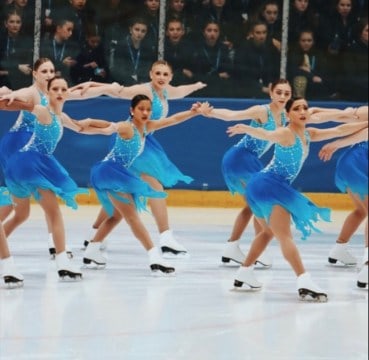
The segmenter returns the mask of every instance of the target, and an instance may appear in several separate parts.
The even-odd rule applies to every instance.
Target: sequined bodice
[[[63,127],[59,119],[56,114],[50,112],[53,121],[49,124],[41,124],[37,119],[34,123],[34,129],[33,134],[29,141],[20,151],[30,151],[28,150],[36,151],[45,155],[51,155],[54,151],[57,145],[63,134]]]
[[[103,161],[112,161],[116,162],[120,164],[125,168],[129,168],[133,162],[143,151],[145,142],[142,138],[136,127],[128,120],[126,121],[131,123],[134,131],[134,136],[130,139],[125,139],[121,138],[117,133],[115,136],[114,145],[109,154],[105,157]],[[143,134],[146,135],[146,132]]]
[[[258,139],[247,134],[243,136],[243,137],[236,146],[243,146],[250,151],[250,152],[258,157],[260,157],[272,146],[271,142],[259,139]],[[266,123],[260,123],[254,120],[250,121],[250,126],[257,128],[262,128],[268,131],[276,130],[276,123],[274,119],[273,115],[270,109],[269,105],[266,105],[267,113],[268,115]],[[281,115],[281,120],[282,126],[285,126],[287,122],[286,117],[284,111]]]
[[[35,119],[36,119],[35,115],[28,111],[24,111],[22,110],[19,114],[19,115],[15,123],[9,131],[14,132],[22,130],[30,132],[33,132]],[[46,96],[43,93],[39,92],[39,93],[41,99],[40,104],[44,106],[48,106],[48,100]]]
[[[308,155],[309,150],[310,138],[309,133],[305,130],[305,135],[307,143],[307,146],[304,146],[300,137],[295,134],[295,142],[293,145],[286,147],[279,144],[275,144],[274,152],[274,156],[270,162],[261,172],[266,172],[273,173],[281,177],[290,183],[292,183],[299,173],[305,160]]]
[[[157,120],[168,117],[169,108],[168,105],[168,97],[167,92],[165,89],[163,93],[164,95],[164,100],[161,99],[158,94],[154,89],[150,83],[149,87],[150,86],[152,93],[152,113],[151,120]]]

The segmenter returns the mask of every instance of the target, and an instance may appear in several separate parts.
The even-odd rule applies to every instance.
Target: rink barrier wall
[[[193,190],[177,190],[173,189],[166,192],[168,193],[167,202],[168,206],[179,207],[204,207],[227,208],[242,208],[245,203],[243,198],[240,194],[232,195],[227,191],[215,191]],[[349,210],[353,209],[353,205],[348,195],[339,193],[304,193],[309,199],[319,206],[324,207],[328,207],[335,210]],[[82,194],[77,196],[77,202],[81,205],[97,205],[99,202],[93,189],[89,189],[91,194]]]

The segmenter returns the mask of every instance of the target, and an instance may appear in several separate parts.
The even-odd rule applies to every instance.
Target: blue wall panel
[[[226,133],[227,126],[235,123],[201,117],[197,117],[182,124],[155,132],[155,135],[173,161],[184,173],[196,179],[189,185],[180,183],[174,188],[181,189],[194,189],[225,190],[226,188],[221,174],[220,167],[222,156],[227,149],[238,141],[241,136],[229,138]],[[89,170],[94,163],[104,157],[109,147],[110,137],[100,135],[94,136],[81,135],[65,129],[64,135],[56,150],[55,155],[66,168],[80,186],[89,186]],[[334,184],[334,172],[335,164],[340,152],[336,153],[330,162],[324,163],[318,159],[317,153],[324,143],[312,143],[309,156],[302,171],[294,183],[295,187],[304,192],[339,192]],[[114,121],[128,118],[130,101],[101,97],[96,99],[67,102],[64,109],[72,118],[81,119],[86,117],[99,118]],[[200,99],[207,100],[214,106],[235,109],[244,109],[256,104],[267,103],[267,101],[251,99],[218,99]],[[18,115],[14,112],[8,112],[0,111],[0,136],[11,127]],[[187,98],[170,102],[170,113],[176,112],[188,109],[194,101],[200,100],[195,98]],[[311,102],[310,106],[316,106],[342,108],[360,105],[355,103],[319,102]],[[271,151],[264,156],[265,163],[271,158]]]

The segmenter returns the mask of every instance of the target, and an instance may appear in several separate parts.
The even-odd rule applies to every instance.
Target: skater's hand
[[[202,82],[198,82],[196,83],[197,87],[197,90],[200,90],[207,86],[208,85]]]
[[[9,105],[13,103],[13,102],[16,98],[14,94],[12,93],[8,93],[10,94],[5,94],[1,96],[0,97],[0,101],[4,104]]]
[[[321,160],[325,162],[330,160],[331,159],[333,154],[339,149],[338,144],[334,141],[324,145],[319,152],[319,154],[318,155]]]
[[[228,127],[227,131],[226,131],[230,138],[231,137],[235,135],[241,134],[245,134],[249,126],[244,124],[236,124],[236,125]]]
[[[213,108],[213,106],[211,106],[209,102],[203,102],[202,104],[201,102],[199,109],[198,107],[198,112],[202,115],[208,117],[211,115],[211,112]]]

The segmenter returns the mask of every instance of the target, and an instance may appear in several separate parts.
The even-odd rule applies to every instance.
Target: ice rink
[[[296,289],[296,278],[284,259],[275,240],[271,244],[269,254],[273,259],[273,267],[268,270],[256,270],[256,277],[265,285],[261,291],[234,290],[233,282],[237,267],[221,265],[221,253],[239,209],[169,207],[171,226],[180,241],[189,249],[190,257],[170,260],[176,268],[176,277],[155,277],[150,274],[147,255],[124,222],[110,235],[107,251],[108,264],[105,270],[83,269],[83,280],[76,282],[62,282],[58,279],[54,261],[49,259],[45,221],[38,205],[32,205],[31,219],[15,232],[9,240],[15,260],[25,278],[23,289],[7,289],[1,281],[0,290],[0,360],[48,359],[199,360],[340,360],[363,360],[368,358],[368,290],[356,288],[357,267],[328,266],[328,252],[334,243],[346,212],[334,211],[331,223],[318,223],[323,234],[314,234],[305,242],[296,237],[306,267],[316,282],[329,294],[328,303],[307,303],[299,301]],[[74,261],[82,265],[83,252],[81,248],[99,208],[94,205],[83,205],[76,211],[63,207],[68,243],[74,253]],[[351,252],[362,260],[364,230],[362,226],[350,243]],[[143,218],[155,241],[158,245],[158,235],[152,217],[144,213]],[[242,248],[246,251],[253,233],[251,226],[242,240]]]

